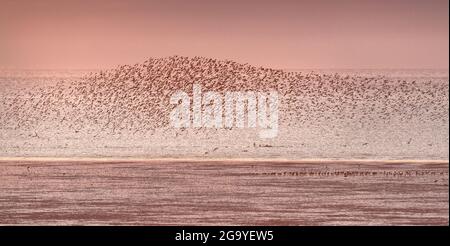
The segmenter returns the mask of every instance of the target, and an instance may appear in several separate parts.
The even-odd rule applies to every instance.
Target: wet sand
[[[0,224],[5,225],[238,225],[449,225],[449,161],[297,161],[233,160],[200,161],[190,160],[103,160],[34,160],[2,159],[0,163]]]

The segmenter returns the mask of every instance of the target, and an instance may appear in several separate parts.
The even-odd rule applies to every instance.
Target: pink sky
[[[174,55],[201,56],[224,59],[277,68],[449,68],[449,0],[374,0],[274,1],[134,1],[108,1],[42,0],[38,1],[10,0],[0,0],[0,68],[69,68],[76,69],[113,67],[120,64],[132,64],[141,62],[150,57],[162,57]]]

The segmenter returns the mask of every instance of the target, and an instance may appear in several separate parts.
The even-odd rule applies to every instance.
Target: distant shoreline
[[[62,161],[67,162],[112,162],[116,163],[121,162],[170,162],[174,163],[187,162],[206,162],[210,163],[219,162],[225,162],[252,163],[263,162],[278,163],[316,163],[320,164],[324,163],[329,164],[349,164],[353,163],[362,164],[376,164],[380,163],[389,164],[407,163],[416,164],[449,164],[449,160],[403,159],[341,159],[293,159],[271,158],[130,158],[94,157],[96,158],[90,157],[0,157],[0,162],[13,162],[17,161],[38,162],[58,162]]]

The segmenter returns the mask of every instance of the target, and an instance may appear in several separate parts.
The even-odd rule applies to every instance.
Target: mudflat
[[[223,160],[117,160],[35,159],[2,159],[0,163],[0,224],[5,225],[215,225],[449,225],[449,161],[319,161]]]

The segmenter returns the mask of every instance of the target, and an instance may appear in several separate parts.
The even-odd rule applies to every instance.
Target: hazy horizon
[[[97,0],[86,3],[71,0],[65,1],[46,0],[42,1],[0,0],[0,55],[0,68],[33,69],[102,69],[113,68],[118,65],[139,63],[150,57],[165,57],[174,55],[207,57],[232,60],[257,66],[288,69],[346,69],[350,68],[359,69],[446,69],[449,65],[449,25],[448,0],[421,1],[417,0],[371,1],[363,0],[325,1],[188,1],[148,1],[134,0],[125,2],[112,0],[108,1]]]
[[[256,64],[235,59],[230,59],[224,58],[220,59],[215,57],[210,57],[207,56],[204,58],[208,58],[222,60],[228,60],[236,62],[243,64],[248,64],[253,66],[260,67],[279,69],[287,71],[315,71],[324,71],[331,70],[329,71],[338,70],[344,71],[346,70],[361,71],[365,70],[370,71],[412,71],[416,70],[437,71],[450,71],[450,67],[437,67],[433,68],[425,67],[408,67],[404,68],[374,67],[375,68],[367,67],[300,67],[296,68],[290,67],[283,67],[271,66],[270,64],[266,65]],[[176,54],[174,55],[162,56],[158,57],[152,56],[148,56],[146,59],[142,59],[134,62],[114,64],[110,66],[98,67],[35,67],[12,67],[0,66],[0,70],[7,71],[34,70],[39,71],[37,70],[62,71],[66,70],[79,71],[97,71],[115,69],[121,67],[119,66],[128,65],[141,64],[150,59],[162,59],[175,56],[181,56]],[[184,57],[195,57],[193,56],[182,56]]]
[[[413,71],[417,70],[434,71],[450,71],[450,67],[440,68],[421,68],[419,67],[415,68],[409,67],[411,68],[360,68],[352,67],[354,68],[324,67],[315,67],[293,68],[288,68],[269,66],[260,66],[257,64],[248,63],[249,65],[253,65],[259,67],[279,69],[286,71],[316,71],[334,71],[332,70],[341,71],[346,71],[344,70],[353,71],[361,71],[365,70],[370,71]],[[123,65],[129,65],[140,64],[144,61],[137,61],[139,62],[118,64],[110,67],[81,68],[83,67],[69,68],[71,67],[36,67],[0,67],[0,70],[7,71],[28,71],[62,71],[66,70],[71,71],[102,71],[106,70],[115,69]],[[232,60],[230,59],[220,59],[223,60]],[[159,58],[166,58],[164,57],[156,57]],[[208,57],[214,59],[213,57]]]

